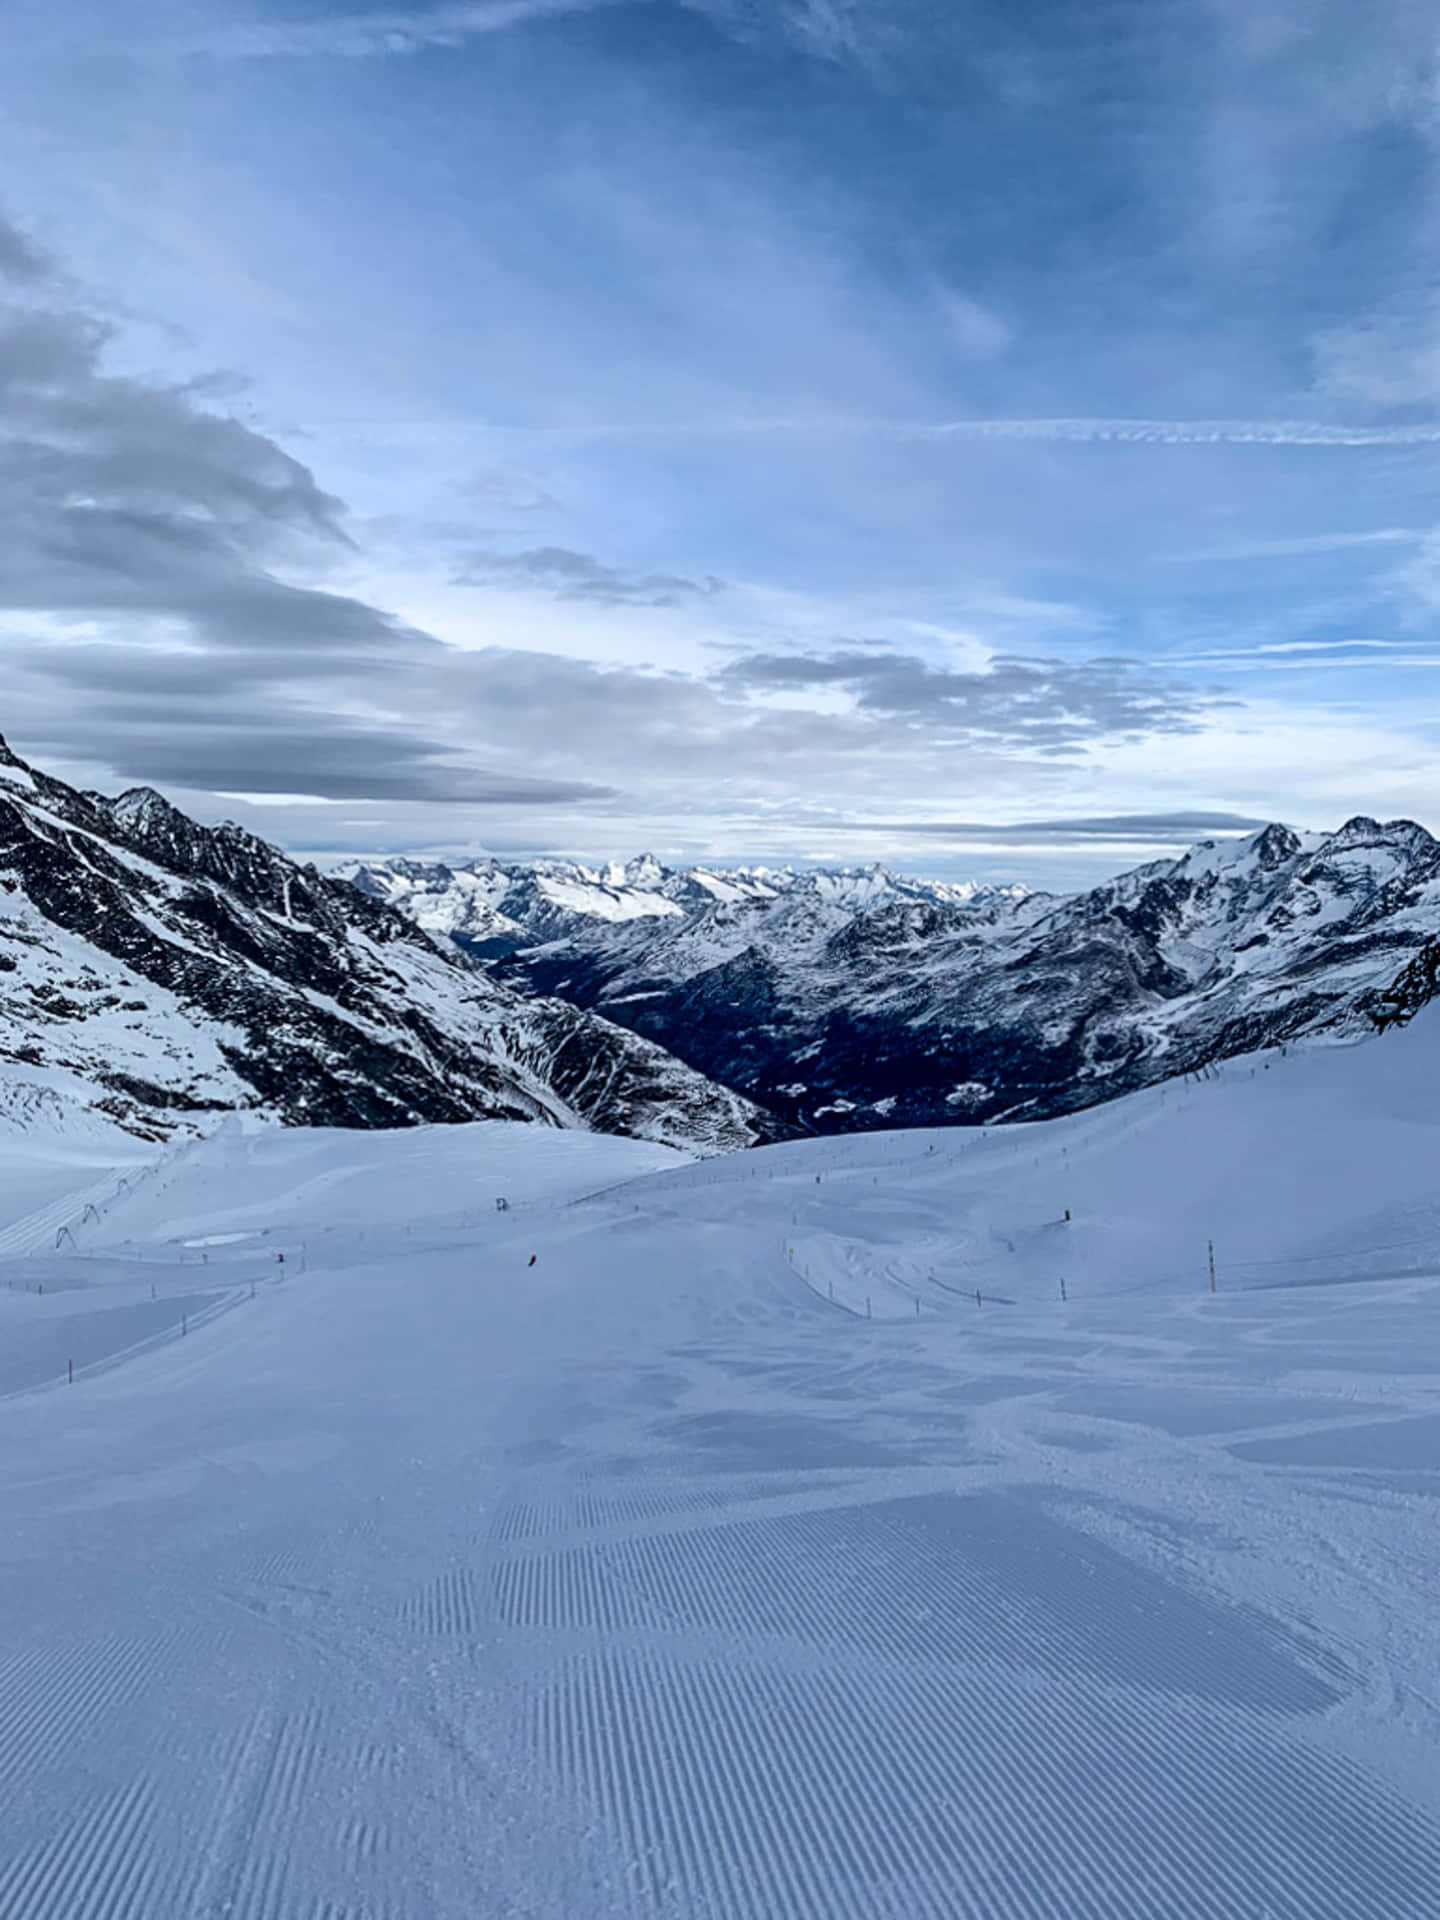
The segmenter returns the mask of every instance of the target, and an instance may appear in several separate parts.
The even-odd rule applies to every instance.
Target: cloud
[[[39,272],[0,305],[0,709],[17,749],[95,786],[154,782],[198,795],[315,796],[331,803],[325,832],[417,842],[483,834],[508,819],[512,835],[610,838],[616,821],[722,821],[740,855],[762,834],[796,833],[806,813],[842,832],[848,819],[998,810],[1091,813],[1115,751],[1139,739],[1193,753],[1186,782],[1151,777],[1107,790],[1108,802],[1144,804],[1152,793],[1254,804],[1255,783],[1232,783],[1200,764],[1214,697],[1122,659],[1056,659],[1018,636],[1057,630],[1058,577],[1024,601],[995,590],[964,655],[955,621],[903,619],[872,586],[860,602],[728,588],[714,575],[624,567],[577,547],[535,544],[468,552],[463,577],[503,594],[451,594],[458,646],[385,609],[393,579],[366,598],[353,585],[366,565],[344,504],[270,434],[238,415],[224,385],[122,375],[112,320],[90,309],[36,259]],[[477,475],[478,494],[517,512],[539,508],[549,495],[504,465]],[[695,661],[691,673],[609,665],[575,651],[617,652],[628,650]],[[624,493],[596,539],[623,538],[632,503]],[[579,465],[564,470],[567,495],[601,491]],[[444,499],[477,456],[474,441],[443,477]],[[293,839],[295,818],[270,807],[269,830]],[[986,658],[996,628],[1018,633],[1006,654]],[[428,579],[411,576],[412,605],[425,607]],[[897,641],[830,640],[858,629]],[[732,659],[706,642],[744,648]]]
[[[144,576],[189,579],[243,565],[287,532],[344,545],[340,503],[318,487],[310,471],[267,436],[205,406],[202,389],[105,373],[100,363],[112,329],[94,315],[47,305],[0,308],[0,500],[9,536],[0,549],[0,593],[12,604],[124,604]]]
[[[1440,666],[1440,654],[1423,651],[1423,644],[1411,640],[1344,639],[1258,643],[1246,648],[1207,648],[1170,656],[1173,667],[1222,665],[1229,671],[1261,672],[1282,671],[1314,674],[1341,671],[1379,671]]]
[[[937,297],[944,324],[952,342],[967,359],[991,360],[1008,351],[1013,339],[1012,329],[997,314],[973,299],[946,288]]]
[[[884,29],[875,9],[864,9],[851,0],[783,0],[773,9],[776,22],[810,53],[827,60],[865,63],[867,51],[877,45],[877,27]],[[744,18],[740,7],[721,1],[709,9],[722,18]]]
[[[560,503],[551,493],[526,473],[508,468],[494,467],[475,472],[457,489],[462,497],[490,510],[508,513],[526,513],[557,510]]]
[[[209,625],[201,643],[181,647],[128,640],[5,641],[0,676],[11,743],[43,764],[53,760],[103,767],[112,781],[183,785],[191,790],[309,795],[329,799],[420,802],[447,807],[581,804],[606,798],[615,791],[607,782],[575,777],[573,752],[557,751],[553,771],[503,764],[513,735],[529,760],[527,728],[504,714],[505,688],[488,685],[487,657],[461,655],[338,596],[301,596],[329,602],[340,618],[331,635],[366,637],[365,615],[397,641],[386,649],[310,644],[303,631],[294,645],[272,632],[261,645],[248,644],[239,627]],[[544,681],[543,665],[523,676],[538,690]]]
[[[247,22],[207,36],[191,44],[190,51],[231,59],[317,58],[322,57],[356,59],[412,54],[428,48],[455,48],[467,41],[531,21],[591,10],[616,0],[460,0],[454,4],[354,14],[334,14],[310,20]]]
[[[20,231],[0,222],[0,263],[26,294],[0,305],[0,612],[0,687],[10,728],[35,753],[110,768],[117,777],[213,788],[522,805],[585,800],[608,792],[605,784],[486,765],[438,726],[425,687],[448,653],[438,641],[355,595],[289,582],[279,570],[293,560],[328,566],[351,555],[342,504],[272,438],[211,404],[225,382],[166,383],[108,372],[111,323],[82,306]]]
[[[682,4],[704,16],[743,43],[754,46],[780,46],[826,64],[848,68],[886,90],[931,94],[984,62],[977,42],[1011,38],[992,20],[988,34],[977,33],[973,14],[933,4],[933,0],[890,0],[890,4],[875,4],[873,0],[772,0],[758,7],[753,0],[681,0]]]
[[[1322,533],[1283,538],[1248,540],[1162,556],[1168,564],[1193,564],[1241,560],[1265,560],[1296,557],[1308,558],[1374,547],[1415,543],[1426,537],[1421,530],[1410,528],[1384,528],[1365,531]]]
[[[853,822],[850,832],[915,835],[986,844],[1049,845],[1063,841],[1188,845],[1200,838],[1214,834],[1237,835],[1261,829],[1269,823],[1260,818],[1228,812],[1204,811],[1178,811],[1032,820],[1001,823],[970,821]]]
[[[710,597],[723,590],[724,583],[713,576],[696,579],[665,573],[630,573],[611,567],[592,556],[557,546],[544,546],[513,554],[478,552],[468,555],[455,577],[456,585],[521,584],[540,588],[561,599],[587,601],[606,606],[673,606],[685,600]]]
[[[271,437],[222,410],[215,385],[166,384],[108,371],[109,323],[42,286],[40,299],[0,310],[0,507],[8,536],[0,548],[0,690],[8,727],[22,751],[112,780],[170,782],[202,791],[314,795],[334,800],[477,807],[594,806],[636,788],[654,805],[695,804],[696,783],[751,782],[761,805],[780,801],[797,777],[852,785],[863,762],[876,789],[898,801],[918,766],[915,715],[891,713],[872,674],[871,702],[851,715],[772,712],[737,680],[718,686],[684,674],[608,668],[532,648],[452,648],[360,596],[285,577],[351,563],[345,507]],[[603,607],[664,607],[717,595],[716,578],[624,570],[566,547],[471,555],[467,577]],[[934,750],[944,752],[954,714],[945,712]]]
[[[110,765],[118,782],[181,786],[189,790],[314,796],[329,800],[408,801],[450,806],[554,806],[605,798],[613,789],[583,781],[534,778],[478,767],[415,729],[368,724],[344,715],[283,709],[270,701],[252,700],[208,720],[192,699],[175,696],[143,705],[132,699],[87,701],[85,712],[47,740],[42,727],[29,748],[42,762],[46,751]]]
[[[1317,389],[1344,401],[1381,409],[1433,405],[1440,396],[1440,316],[1431,308],[1417,314],[1388,315],[1320,331],[1311,341]]]
[[[1046,441],[1071,444],[1246,445],[1265,447],[1399,447],[1440,443],[1440,422],[1378,425],[1296,419],[1178,420],[1131,418],[996,418],[992,419],[960,419],[938,423],[876,423],[877,432],[947,439]]]
[[[747,415],[738,413],[712,416],[673,417],[662,420],[611,420],[507,430],[516,441],[648,441],[763,438],[868,439],[903,442],[1024,442],[1074,445],[1243,446],[1286,448],[1420,448],[1440,443],[1440,422],[1377,424],[1303,419],[1173,419],[1130,417],[969,417],[937,420],[848,414]]]
[[[1076,664],[1053,659],[998,655],[981,671],[960,671],[933,667],[915,656],[879,650],[849,649],[827,654],[751,654],[729,664],[718,677],[723,684],[762,692],[837,687],[850,693],[860,711],[931,726],[1017,748],[1064,752],[1106,736],[1197,730],[1211,701],[1126,660],[1099,658]]]
[[[50,259],[32,239],[0,215],[0,277],[20,287],[40,285],[52,279],[55,271]]]

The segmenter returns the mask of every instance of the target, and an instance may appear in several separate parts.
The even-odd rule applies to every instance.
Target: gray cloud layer
[[[1195,730],[1203,707],[1192,690],[1167,684],[1127,660],[1101,658],[1075,664],[1053,659],[998,656],[983,672],[938,669],[911,655],[849,648],[829,655],[752,655],[733,662],[721,677],[732,685],[771,690],[839,686],[851,692],[860,710],[953,728],[970,735],[1053,751],[1071,749],[1097,737]]]
[[[0,217],[0,278],[22,287],[41,284],[53,275],[52,265],[41,249],[26,235]]]
[[[1228,812],[1201,811],[1178,811],[995,823],[956,820],[923,822],[851,823],[850,832],[914,835],[970,842],[1010,844],[1024,846],[1072,841],[1077,842],[1189,844],[1206,835],[1233,835],[1257,830],[1269,823],[1262,819]]]
[[[265,435],[205,406],[202,390],[108,375],[100,363],[111,334],[104,319],[66,304],[64,285],[24,234],[0,219],[0,268],[13,292],[0,315],[0,607],[12,615],[43,615],[59,632],[6,641],[3,664],[8,724],[37,751],[112,767],[120,777],[179,781],[192,786],[351,795],[552,801],[601,792],[590,783],[512,779],[478,770],[403,717],[370,722],[300,695],[303,685],[333,675],[384,679],[443,652],[438,644],[352,596],[288,585],[266,567],[297,544],[345,549],[341,503],[320,488],[307,468]],[[107,638],[78,638],[98,624]]]

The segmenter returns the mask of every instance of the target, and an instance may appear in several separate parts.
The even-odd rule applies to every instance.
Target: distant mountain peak
[[[177,809],[153,787],[139,786],[124,791],[118,796],[106,803],[113,818],[128,825],[140,823],[158,817],[182,817]]]
[[[1281,823],[1271,823],[1252,836],[1251,848],[1259,864],[1266,869],[1278,867],[1301,851],[1302,843],[1299,835],[1290,827]]]
[[[1434,849],[1439,845],[1425,828],[1412,820],[1401,818],[1382,823],[1370,816],[1358,815],[1346,821],[1324,844],[1332,850],[1355,847],[1396,845],[1415,850]]]

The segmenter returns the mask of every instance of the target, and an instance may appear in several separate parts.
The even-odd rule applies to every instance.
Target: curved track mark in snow
[[[313,1899],[302,1904],[289,1887],[293,1866],[303,1863],[294,1844],[294,1831],[316,1768],[325,1751],[326,1720],[318,1711],[308,1710],[277,1718],[265,1712],[256,1715],[237,1744],[226,1771],[230,1784],[217,1816],[213,1837],[203,1859],[203,1872],[185,1911],[254,1920],[309,1920],[319,1909]]]

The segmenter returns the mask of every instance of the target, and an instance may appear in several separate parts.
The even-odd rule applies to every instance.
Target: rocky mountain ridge
[[[497,979],[595,1010],[669,1047],[706,1075],[743,1092],[795,1125],[821,1130],[1037,1118],[1074,1109],[1237,1054],[1302,1039],[1346,1039],[1406,1020],[1440,983],[1440,844],[1413,821],[1380,822],[1359,816],[1332,834],[1302,834],[1277,823],[1241,839],[1203,842],[1178,859],[1149,863],[1094,889],[1063,896],[901,879],[880,869],[804,872],[669,870],[650,858],[632,868],[484,862],[468,869],[384,862],[368,864],[355,881],[484,955]],[[462,903],[473,894],[506,924],[466,918]]]
[[[25,1110],[17,1084],[156,1137],[224,1110],[254,1109],[288,1123],[370,1127],[508,1117],[622,1133],[715,1151],[773,1137],[775,1124],[741,1096],[716,1086],[637,1034],[562,1002],[508,988],[381,901],[296,862],[241,827],[199,825],[148,788],[111,798],[78,791],[27,765],[0,740],[0,1067],[11,1111]]]
[[[806,900],[811,910],[839,922],[852,913],[910,900],[986,913],[1018,902],[1029,895],[1026,888],[919,880],[893,874],[881,865],[812,870],[789,867],[668,867],[651,853],[597,867],[570,860],[505,861],[490,859],[455,865],[401,857],[339,863],[332,871],[372,897],[398,907],[422,927],[486,958],[499,958],[519,948],[641,923],[662,936],[717,909],[771,908],[782,900]]]

